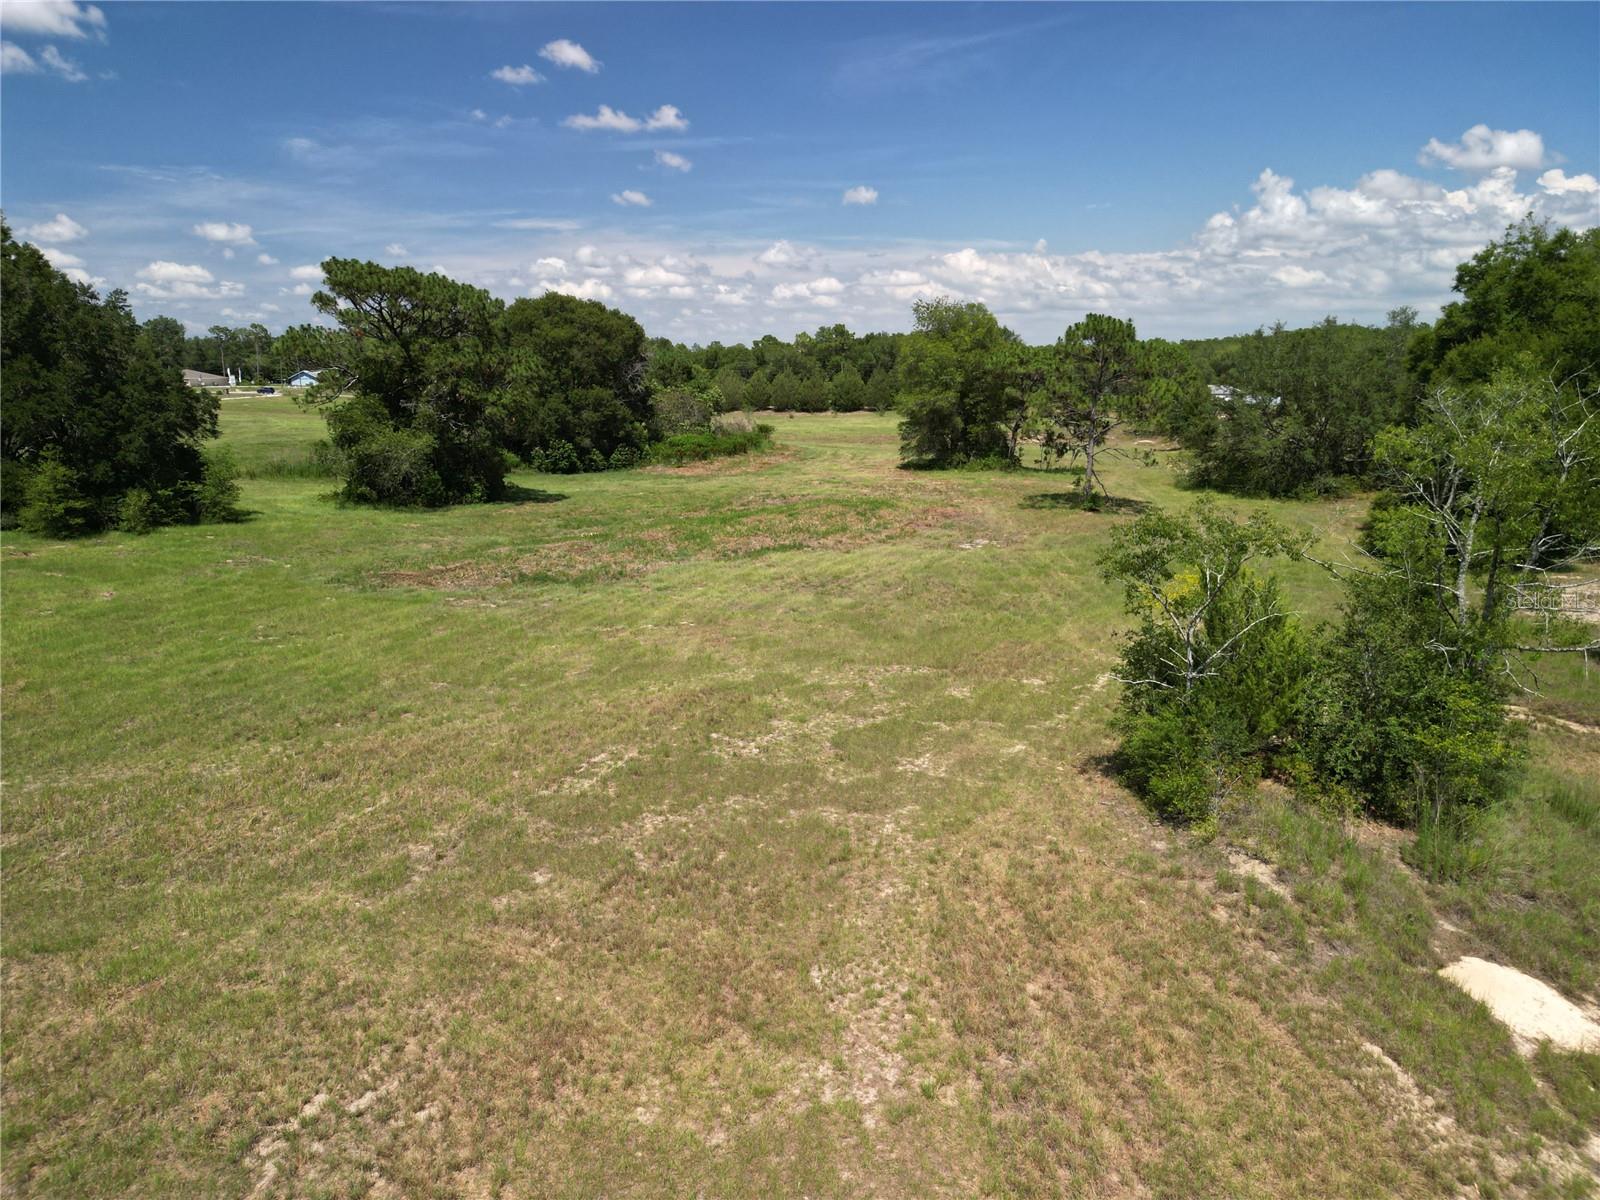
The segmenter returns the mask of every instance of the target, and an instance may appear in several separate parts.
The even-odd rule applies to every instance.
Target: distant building
[[[308,387],[316,383],[321,373],[321,369],[314,370],[302,369],[293,373],[286,381],[287,386],[294,387]]]
[[[227,386],[230,382],[229,378],[219,374],[186,369],[182,371],[184,383],[190,386],[198,387]]]

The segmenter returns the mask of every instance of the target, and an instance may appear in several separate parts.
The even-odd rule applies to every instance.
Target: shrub
[[[231,450],[225,447],[213,447],[206,452],[202,478],[196,493],[197,517],[202,523],[224,523],[238,520],[242,514],[238,504],[240,493],[238,482],[239,470],[237,462]]]
[[[344,454],[347,470],[344,495],[349,500],[407,506],[437,506],[448,502],[446,491],[434,464],[435,442],[430,435],[409,430],[379,428],[349,447]]]
[[[116,528],[124,532],[142,534],[148,533],[162,523],[161,507],[147,489],[140,487],[128,489],[118,506]]]
[[[579,474],[583,468],[576,450],[570,443],[564,440],[557,440],[546,447],[533,450],[529,458],[531,468],[538,472],[550,474]]]
[[[27,477],[24,502],[18,516],[20,526],[29,532],[50,537],[70,536],[84,532],[94,524],[94,508],[83,495],[77,475],[52,453],[48,453]]]
[[[764,450],[770,446],[773,427],[762,423],[749,432],[708,432],[679,434],[656,443],[649,448],[649,457],[652,462],[664,465],[681,465],[685,463]]]
[[[655,425],[663,438],[709,430],[718,407],[711,397],[682,388],[670,388],[657,393],[654,399]]]
[[[613,470],[629,469],[637,466],[645,459],[645,453],[631,446],[620,445],[612,453],[609,460],[609,468]]]

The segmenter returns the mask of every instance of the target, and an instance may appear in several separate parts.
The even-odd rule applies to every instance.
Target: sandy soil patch
[[[1490,1012],[1513,1032],[1519,1050],[1531,1054],[1541,1040],[1548,1040],[1562,1050],[1600,1052],[1600,1024],[1546,983],[1515,969],[1468,955],[1440,970],[1440,974],[1489,1008]]]

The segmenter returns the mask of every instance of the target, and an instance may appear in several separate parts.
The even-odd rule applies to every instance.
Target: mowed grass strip
[[[7,536],[4,546],[4,1179],[9,1190],[34,1195],[1432,1195],[1471,1184],[1556,1194],[1577,1185],[1540,1165],[1541,1146],[1569,1145],[1581,1065],[1549,1068],[1571,1102],[1543,1099],[1503,1033],[1469,1013],[1451,1018],[1451,1051],[1504,1080],[1506,1124],[1497,1134],[1465,1088],[1427,1075],[1404,1036],[1382,1046],[1431,1097],[1412,1109],[1400,1078],[1364,1048],[1393,1022],[1380,1003],[1398,981],[1416,980],[1413,1010],[1450,1015],[1460,998],[1432,985],[1432,951],[1421,943],[1387,958],[1375,948],[1390,937],[1331,908],[1231,883],[1216,849],[1152,824],[1102,770],[1120,602],[1092,561],[1117,517],[1078,512],[1029,499],[1071,482],[1031,471],[1013,475],[901,472],[891,417],[778,417],[779,454],[749,462],[571,477],[519,476],[524,502],[417,513],[340,507],[322,479],[252,479],[245,484],[250,521],[72,543]],[[263,461],[303,454],[321,425],[276,398],[226,402],[226,437]],[[1337,551],[1354,535],[1360,502],[1273,507]],[[1185,503],[1171,466],[1117,468],[1111,486],[1136,501]],[[1309,567],[1286,572],[1297,604],[1331,614],[1335,598]],[[1277,845],[1287,876],[1307,833]]]

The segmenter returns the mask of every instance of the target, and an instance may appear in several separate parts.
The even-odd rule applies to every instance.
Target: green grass
[[[232,448],[245,478],[315,478],[321,476],[312,460],[312,444],[325,437],[326,429],[321,413],[300,405],[280,388],[275,395],[267,396],[231,390],[221,398],[219,422],[222,443]]]
[[[4,541],[4,1186],[18,1195],[760,1196],[1435,1196],[1466,1188],[1557,1195],[1565,1184],[1533,1149],[1564,1153],[1592,1109],[1588,1061],[1524,1062],[1482,1010],[1438,982],[1427,913],[1444,905],[1491,946],[1496,923],[1302,814],[1254,817],[1223,832],[1283,861],[1288,900],[1142,812],[1102,771],[1120,599],[1091,566],[1117,517],[1031,500],[1072,487],[1065,476],[897,471],[891,417],[778,416],[775,452],[672,470],[518,477],[528,501],[422,513],[336,506],[328,480],[247,478],[245,523],[60,543],[9,534]],[[322,425],[281,397],[225,401],[222,428],[247,468],[303,456]],[[1336,551],[1353,535],[1361,503],[1273,505]],[[1171,468],[1113,467],[1112,488],[1139,501],[1186,503]],[[1331,614],[1335,596],[1313,568],[1286,571],[1296,604]],[[1436,1106],[1413,1112],[1365,1042],[1379,1044]],[[1567,909],[1558,964],[1596,943],[1581,911]],[[1582,680],[1561,697],[1568,712],[1585,705]],[[1568,904],[1566,865],[1548,884]]]

